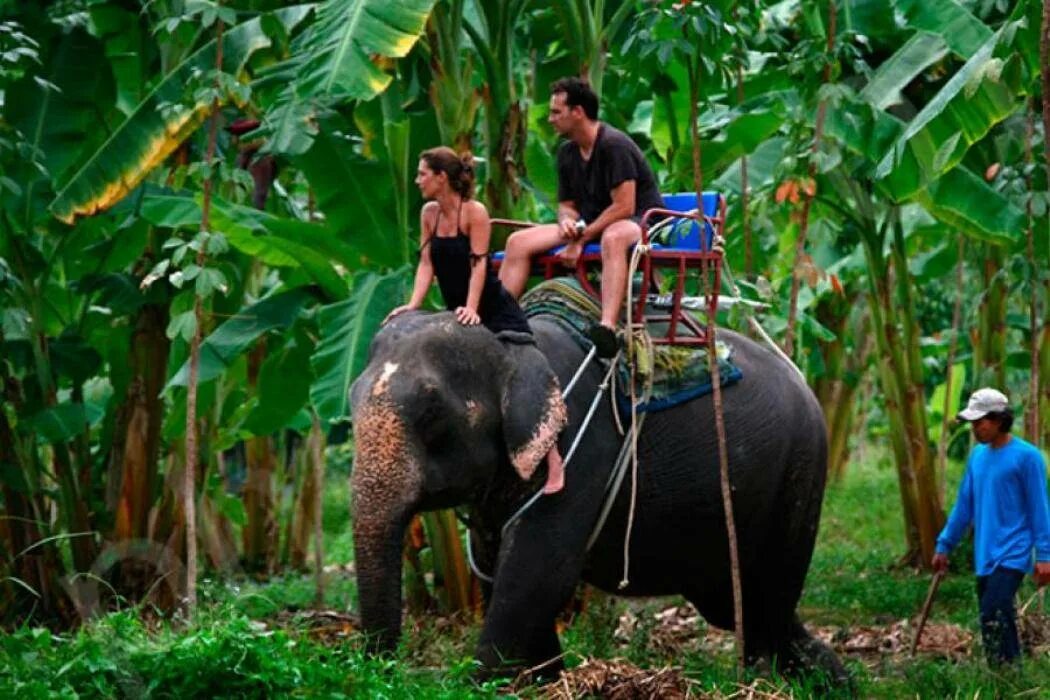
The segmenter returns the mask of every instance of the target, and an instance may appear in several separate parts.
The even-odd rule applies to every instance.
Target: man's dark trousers
[[[1014,605],[1014,599],[1024,577],[1024,572],[997,566],[988,576],[977,576],[977,592],[979,601],[980,621],[985,652],[990,662],[1013,662],[1019,660],[1020,649]]]

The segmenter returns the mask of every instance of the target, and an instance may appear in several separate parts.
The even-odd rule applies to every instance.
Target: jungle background
[[[933,541],[951,504],[971,438],[951,417],[970,390],[990,384],[1007,391],[1018,414],[1017,433],[1045,449],[1050,439],[1049,273],[1050,2],[1030,0],[817,0],[680,2],[595,0],[334,0],[301,4],[264,0],[0,0],[0,694],[5,696],[495,694],[500,684],[471,685],[469,657],[480,605],[452,512],[418,518],[405,542],[408,633],[398,658],[368,659],[356,631],[348,484],[353,452],[346,395],[382,317],[407,297],[418,239],[419,195],[412,183],[419,151],[444,142],[479,157],[479,196],[496,216],[546,221],[555,212],[554,134],[546,122],[549,84],[561,75],[585,75],[602,95],[602,119],[628,132],[645,151],[664,192],[718,190],[727,195],[726,264],[741,295],[757,304],[721,314],[722,324],[746,331],[750,312],[798,363],[825,409],[830,440],[829,493],[801,615],[847,659],[863,695],[1047,692],[1050,674],[1041,599],[1025,611],[1033,654],[1021,674],[999,674],[981,662],[969,563],[959,555],[934,607],[932,641],[907,659],[909,627],[926,590]],[[735,674],[730,637],[721,637],[674,600],[627,604],[581,590],[582,611],[565,618],[566,661],[583,685],[633,673],[695,695],[807,695],[809,680]]]

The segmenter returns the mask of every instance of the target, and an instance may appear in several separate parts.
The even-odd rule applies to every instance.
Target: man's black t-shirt
[[[639,217],[650,208],[663,206],[654,175],[639,147],[624,133],[602,122],[589,160],[583,160],[578,145],[571,141],[562,142],[557,154],[557,163],[559,179],[558,201],[573,201],[581,217],[588,222],[594,221],[612,202],[611,190],[627,180],[635,180],[635,209],[634,216]]]

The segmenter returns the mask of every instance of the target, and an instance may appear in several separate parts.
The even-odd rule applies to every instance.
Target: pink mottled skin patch
[[[483,410],[481,405],[476,401],[472,399],[468,399],[466,402],[466,412],[469,426],[473,428],[479,424],[483,415]]]
[[[545,413],[537,425],[533,434],[525,444],[511,455],[512,464],[523,480],[528,480],[532,476],[540,462],[544,459],[557,440],[558,436],[567,423],[567,410],[559,388],[554,385],[548,394]]]
[[[369,399],[355,411],[354,431],[356,455],[353,474],[351,478],[355,538],[374,536],[381,537],[390,523],[390,514],[399,512],[414,502],[422,492],[423,476],[420,467],[410,456],[405,426],[394,403],[390,398],[386,384],[389,375],[385,372],[371,391]]]

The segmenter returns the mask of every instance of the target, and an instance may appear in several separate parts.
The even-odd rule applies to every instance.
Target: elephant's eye
[[[414,424],[417,435],[425,445],[431,446],[444,438],[451,426],[451,422],[447,405],[441,399],[441,392],[435,387],[424,387],[418,397],[420,409],[415,418]]]

